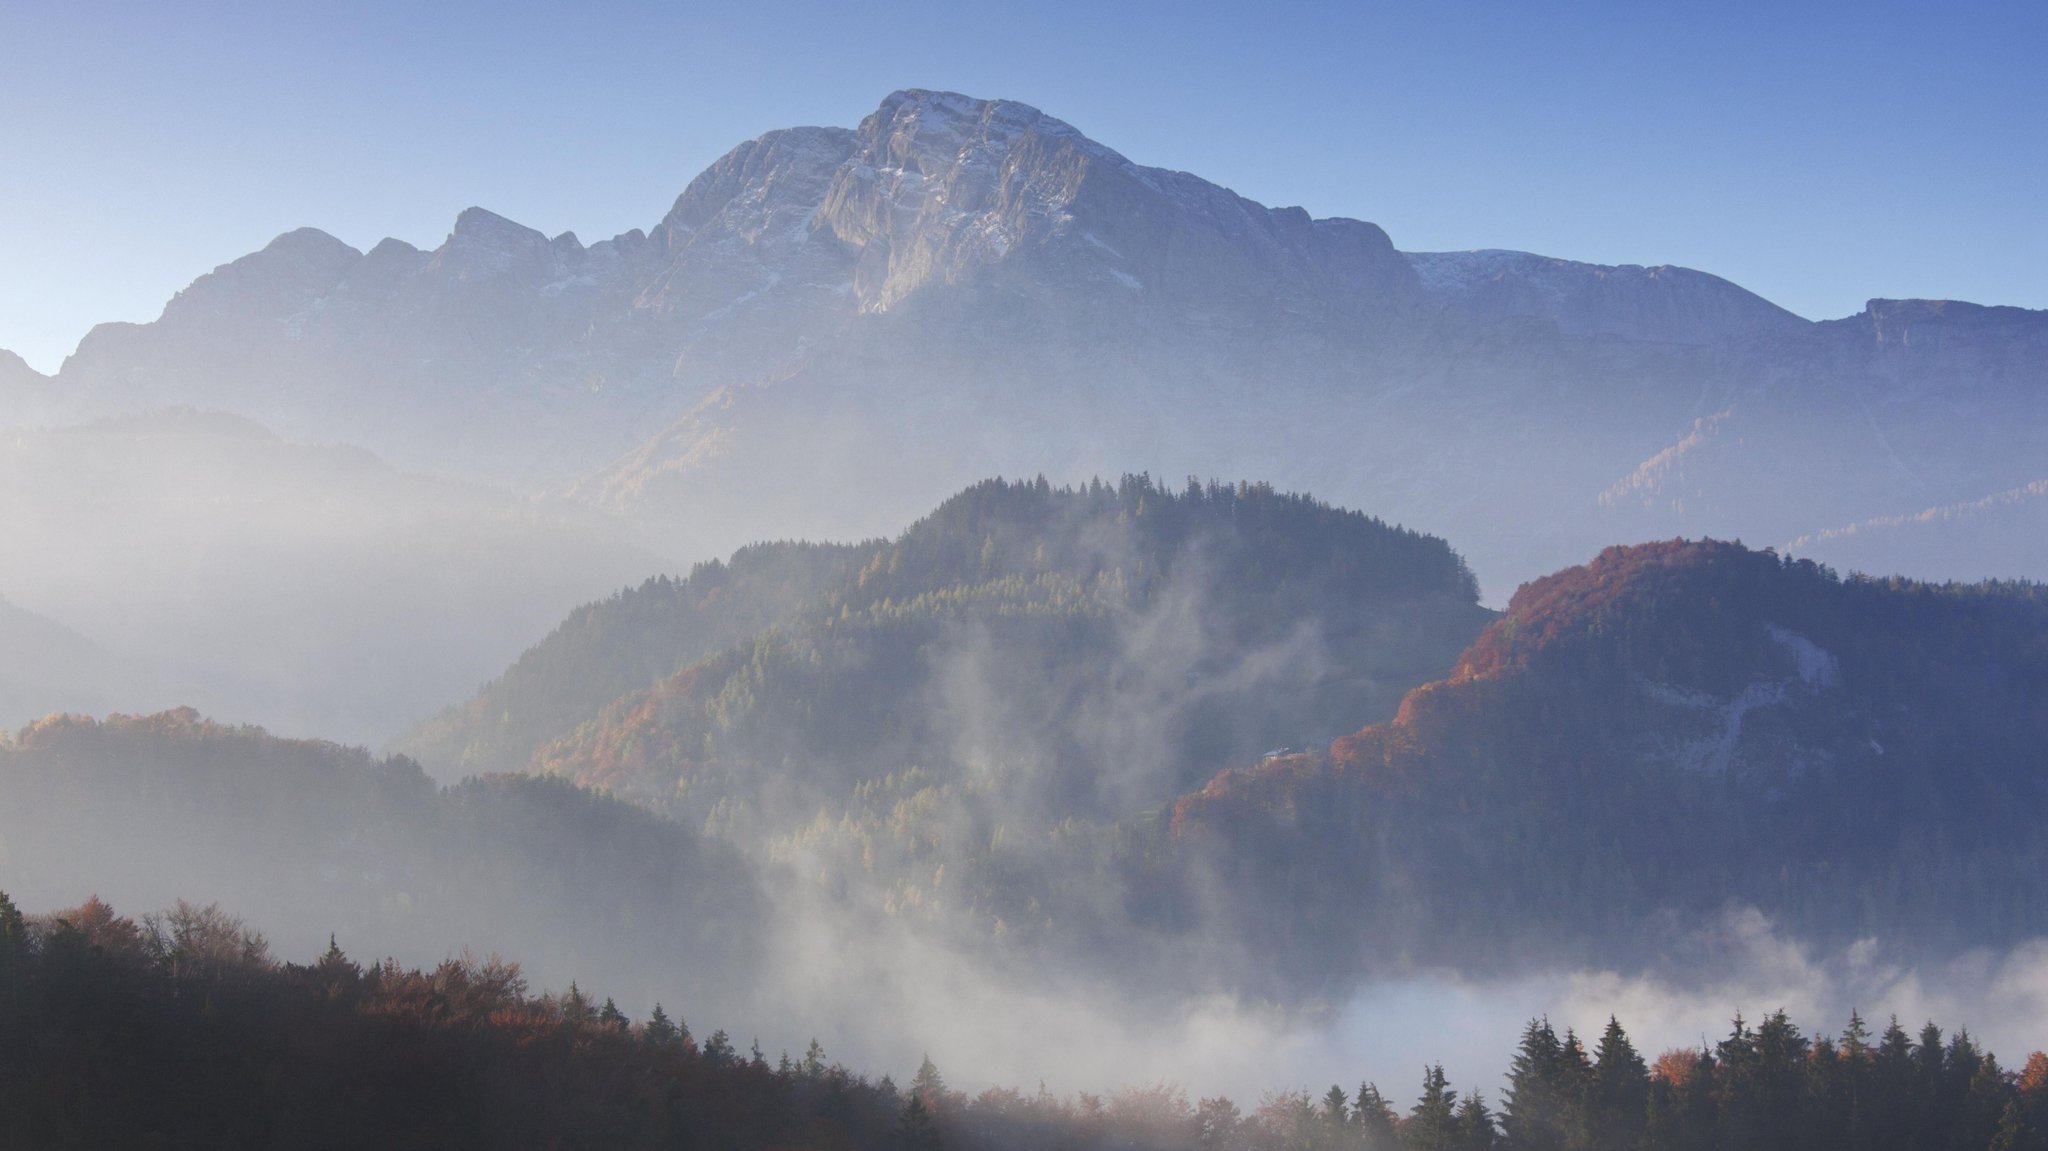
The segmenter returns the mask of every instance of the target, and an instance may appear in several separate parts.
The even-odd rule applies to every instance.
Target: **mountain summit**
[[[152,323],[101,325],[50,381],[0,367],[0,423],[50,422],[175,403],[237,411],[297,437],[354,440],[411,469],[563,492],[638,517],[682,550],[711,555],[761,536],[874,534],[984,474],[1260,474],[1459,539],[1493,595],[1615,538],[1710,533],[1831,553],[1857,524],[1908,520],[1931,509],[1963,507],[2043,481],[2044,315],[1958,304],[1877,303],[1856,317],[1812,324],[1712,274],[1668,266],[1603,266],[1505,250],[1403,254],[1377,225],[1258,204],[1194,175],[1144,166],[1027,104],[914,89],[893,93],[855,128],[787,128],[739,145],[690,183],[660,223],[588,245],[469,208],[432,252],[387,239],[366,253],[304,229],[198,279]],[[2040,549],[1998,547],[2015,512],[1968,520],[1947,552],[1959,575],[2026,574],[2048,564]],[[1893,566],[1922,555],[1908,528],[1861,538],[1862,562]]]

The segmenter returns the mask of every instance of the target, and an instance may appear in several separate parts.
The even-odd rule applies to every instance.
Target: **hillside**
[[[657,576],[578,609],[469,701],[419,726],[401,744],[407,752],[449,774],[527,767],[537,747],[565,734],[615,700],[629,695],[814,605],[828,590],[844,582],[869,553],[859,545],[772,543],[743,547],[728,560],[699,563],[685,579]]]
[[[1605,958],[1680,965],[1702,958],[1664,953],[1682,926],[1731,903],[1759,908],[1801,939],[1842,944],[1869,937],[1913,955],[2008,944],[2047,932],[2048,788],[2039,760],[2048,725],[2048,597],[2039,585],[1940,585],[1840,577],[1820,566],[1720,542],[1675,542],[1605,550],[1594,562],[1526,585],[1445,680],[1411,692],[1396,717],[1314,751],[1224,773],[1175,805],[1170,834],[1180,866],[1236,892],[1225,918],[1233,930],[1295,940],[1290,978],[1313,983],[1392,963],[1492,966]]]
[[[472,702],[439,718],[403,746],[433,766],[547,771],[669,808],[685,793],[697,819],[723,799],[817,788],[831,796],[913,766],[950,780],[979,772],[1035,781],[1060,809],[1114,813],[1165,799],[1196,778],[1269,747],[1319,738],[1390,709],[1404,690],[1441,672],[1486,619],[1463,561],[1442,542],[1261,485],[1161,488],[1142,476],[1067,490],[1039,482],[984,482],[949,500],[894,540],[834,549],[770,544],[583,609]]]
[[[733,995],[746,989],[739,976],[759,953],[767,912],[749,867],[732,851],[628,805],[581,792],[559,781],[495,776],[440,789],[411,762],[326,743],[279,739],[258,729],[216,725],[182,709],[146,717],[49,717],[0,744],[0,886],[31,906],[70,906],[96,894],[119,907],[159,907],[180,899],[236,906],[290,953],[313,954],[333,932],[417,965],[470,952],[522,954],[541,978],[596,977],[635,995]]]
[[[124,667],[105,650],[48,617],[23,609],[0,597],[0,727],[53,712],[106,710],[126,695],[145,695],[147,677],[132,667]]]

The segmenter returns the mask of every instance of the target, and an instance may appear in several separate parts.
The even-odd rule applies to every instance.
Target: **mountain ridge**
[[[48,385],[0,389],[0,423],[44,423],[174,402],[241,411],[291,437],[357,441],[409,469],[571,495],[639,520],[678,555],[720,556],[758,537],[845,538],[883,533],[981,474],[1258,474],[1462,540],[1493,596],[1618,539],[1700,534],[1837,546],[1825,529],[1977,499],[2039,479],[2042,312],[1951,303],[1874,302],[1856,316],[1810,323],[1712,274],[1667,266],[1602,266],[1515,252],[1402,253],[1377,225],[1258,204],[1197,176],[1144,166],[1029,105],[907,88],[852,128],[781,128],[735,147],[688,184],[658,224],[586,245],[470,208],[432,252],[387,240],[365,252],[301,231],[195,281],[154,323],[96,328]],[[1957,546],[1977,576],[2048,572],[2048,546],[2004,547],[1987,526]],[[1903,571],[1916,553],[1901,538],[1861,563]],[[1697,441],[1632,482],[1637,470],[1698,431]],[[819,498],[822,477],[859,477]]]
[[[1381,925],[1384,940],[1353,932],[1319,955],[1293,955],[1295,979],[1324,980],[1354,947],[1370,960],[1521,962],[1632,954],[1641,962],[1683,964],[1637,915],[1653,907],[1686,919],[1730,905],[1754,907],[1801,940],[1828,947],[1868,938],[1928,953],[2012,944],[2048,926],[2048,887],[2002,883],[1994,893],[1970,877],[1990,868],[2011,879],[2048,849],[2032,822],[2048,804],[2034,761],[2044,717],[2026,702],[2048,682],[2048,590],[2038,584],[1937,585],[1839,576],[1816,564],[1709,539],[1608,548],[1591,561],[1527,584],[1442,680],[1411,691],[1395,716],[1311,751],[1229,770],[1175,802],[1169,835],[1198,873],[1249,885],[1229,920],[1238,931],[1280,930],[1260,908],[1283,905],[1312,920],[1341,904],[1353,914],[1323,921]],[[1487,925],[1523,923],[1511,943]],[[1544,916],[1577,920],[1567,932]],[[1466,880],[1489,875],[1483,894]]]

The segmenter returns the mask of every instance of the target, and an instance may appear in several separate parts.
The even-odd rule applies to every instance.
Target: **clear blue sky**
[[[2048,4],[1434,2],[1389,4],[801,3],[730,0],[722,4],[180,3],[0,0],[0,344],[52,370],[94,321],[149,318],[189,279],[294,227],[313,224],[364,248],[387,234],[431,247],[463,207],[476,203],[551,233],[572,229],[587,241],[656,222],[689,178],[737,141],[792,123],[854,124],[895,87],[937,87],[1031,102],[1141,162],[1191,170],[1264,202],[1377,221],[1407,250],[1508,246],[1602,262],[1681,263],[1720,273],[1813,318],[1850,314],[1869,296],[1937,296],[2048,308]]]

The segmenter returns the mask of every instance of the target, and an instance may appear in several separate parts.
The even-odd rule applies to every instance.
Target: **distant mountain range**
[[[2010,576],[2048,572],[2048,535],[2013,538],[2007,514],[2048,497],[2048,313],[1935,301],[1874,301],[1857,316],[1811,324],[1720,278],[1679,267],[1605,267],[1514,252],[1402,253],[1374,224],[1258,205],[1193,175],[1145,167],[1024,104],[917,90],[894,93],[855,129],[792,128],[742,144],[693,181],[658,225],[585,246],[471,208],[432,252],[388,239],[365,253],[306,228],[198,279],[151,324],[102,324],[50,380],[0,361],[0,422],[51,422],[178,403],[239,412],[293,437],[357,442],[405,468],[561,493],[644,520],[674,552],[711,556],[759,538],[877,536],[981,475],[1259,475],[1459,541],[1492,598],[1617,539],[1713,533],[1891,572]],[[1942,517],[1938,559],[1921,513],[1992,500],[2006,513]]]

